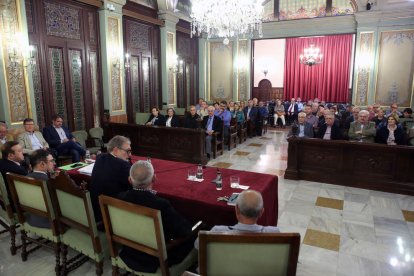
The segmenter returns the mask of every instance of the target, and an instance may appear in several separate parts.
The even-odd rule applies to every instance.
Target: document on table
[[[91,164],[86,166],[78,170],[79,172],[79,173],[83,174],[88,175],[90,176],[92,173],[94,166],[95,163],[93,163]]]

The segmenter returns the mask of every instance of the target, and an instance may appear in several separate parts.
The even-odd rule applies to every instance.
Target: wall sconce
[[[35,47],[33,45],[29,45],[29,56],[27,60],[27,64],[23,67],[29,67],[33,69],[34,68],[36,64],[35,53],[34,54],[35,50]]]
[[[12,67],[17,67],[19,62],[20,62],[20,59],[18,55],[17,54],[16,48],[13,44],[12,48],[12,52],[10,52],[8,56],[9,58],[9,62]]]
[[[115,6],[112,4],[107,4],[106,8],[108,8],[106,9],[112,12],[115,11]]]
[[[127,71],[131,70],[130,69],[130,54],[128,53],[125,54],[125,59],[124,66]]]
[[[114,54],[112,58],[112,64],[114,68],[118,70],[121,69],[120,62],[120,57]],[[130,68],[130,54],[128,53],[125,54],[124,64],[124,68],[129,72]]]
[[[17,53],[17,48],[15,45],[11,45],[12,49],[13,49],[11,53],[9,53],[9,61],[11,66],[15,68],[15,66],[16,68],[21,61],[24,68],[25,68],[29,67],[33,69],[33,68],[36,64],[35,55],[34,56],[35,47],[31,45],[28,47],[29,53],[28,57],[25,60],[24,56],[19,56]]]
[[[181,59],[176,55],[175,54],[173,58],[171,58],[169,65],[169,69],[172,73],[177,74],[182,74],[183,60]]]
[[[265,68],[260,71],[264,74],[265,77],[265,79],[268,73],[268,70],[269,69]]]

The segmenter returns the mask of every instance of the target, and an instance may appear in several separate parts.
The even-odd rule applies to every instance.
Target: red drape
[[[303,100],[310,100],[316,98],[329,102],[347,102],[349,85],[353,35],[347,34],[345,35],[337,35],[320,37],[290,38],[286,39],[285,61],[284,72],[284,89],[285,99],[289,100],[294,97],[299,97]],[[312,66],[301,64],[299,60],[300,55],[303,54],[305,48],[308,48],[312,43],[318,48],[323,55],[323,63]]]

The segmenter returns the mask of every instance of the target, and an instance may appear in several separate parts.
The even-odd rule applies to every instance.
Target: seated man
[[[386,116],[387,117],[391,115],[392,114],[396,114],[398,118],[399,117],[403,115],[398,109],[398,107],[397,103],[393,103],[390,105],[390,109],[387,111]]]
[[[304,111],[306,115],[306,122],[312,125],[312,127],[317,127],[318,125],[318,117],[312,114],[312,110],[311,105],[307,105],[304,107]]]
[[[211,145],[212,137],[213,133],[222,132],[222,121],[219,117],[214,115],[215,109],[213,106],[209,106],[208,109],[208,115],[203,118],[202,124],[202,128],[205,129],[206,135],[206,141],[205,139],[207,157],[210,158],[211,154]]]
[[[33,130],[35,129],[35,125],[33,119],[29,118],[26,118],[23,122],[23,127],[24,125],[25,132],[20,134],[17,139],[20,144],[22,145],[23,149],[23,153],[28,154],[30,154],[34,151],[40,149],[48,149],[49,145],[44,138],[41,132]]]
[[[313,127],[310,123],[306,122],[306,113],[304,112],[300,112],[298,115],[298,128],[294,130],[292,126],[292,128],[289,132],[287,136],[288,137],[290,137],[294,135],[299,137],[306,138],[313,138],[314,136]]]
[[[185,118],[184,124],[184,128],[187,128],[196,129],[199,127],[198,122],[199,118],[200,118],[196,111],[196,107],[192,105],[191,107],[190,105],[190,112]]]
[[[248,100],[248,104],[247,106],[243,108],[243,111],[247,122],[248,132],[249,137],[252,138],[254,133],[253,132],[255,125],[256,119],[258,115],[258,110],[256,106],[254,106],[253,101],[252,99]]]
[[[32,167],[33,171],[26,176],[46,181],[50,178],[48,174],[53,172],[55,165],[55,161],[53,157],[50,152],[44,149],[37,149],[30,154],[30,163]],[[51,228],[51,226],[48,218],[43,217],[35,215],[31,215],[27,217],[27,221],[30,225],[42,228]]]
[[[317,138],[323,139],[326,140],[341,140],[342,138],[341,131],[339,127],[335,122],[335,116],[331,113],[327,113],[329,114],[325,114],[325,124],[322,125],[319,129],[317,134]]]
[[[375,138],[376,132],[375,123],[373,122],[369,122],[368,120],[369,116],[369,112],[365,110],[363,110],[359,112],[358,116],[358,120],[351,123],[350,128],[348,132],[348,136],[350,141],[368,142],[373,143],[375,142]]]
[[[6,184],[6,189],[11,196],[9,188],[7,184],[6,173],[9,172],[21,175],[27,175],[27,169],[20,163],[24,161],[23,151],[22,146],[16,141],[11,141],[5,143],[2,147],[2,158],[0,161],[0,171]]]
[[[273,226],[262,226],[257,224],[258,219],[260,218],[264,211],[262,195],[258,192],[253,190],[244,190],[238,197],[236,202],[235,211],[236,216],[238,223],[233,226],[226,226],[222,225],[218,226],[215,226],[209,231],[214,232],[247,232],[270,233],[276,233],[280,232],[278,228]],[[198,250],[199,246],[198,239],[194,242],[194,247]]]
[[[256,130],[256,135],[258,136],[262,136],[262,134],[263,124],[267,124],[267,120],[269,113],[267,107],[265,106],[263,101],[259,101],[259,103],[257,109],[258,111],[256,120],[255,124]]]
[[[80,156],[84,156],[86,152],[82,146],[76,142],[76,140],[66,127],[62,126],[63,121],[62,116],[56,115],[52,117],[52,125],[48,126],[43,129],[43,134],[45,139],[51,147],[57,151],[58,155],[62,155],[69,154],[72,156],[72,162],[80,162]]]
[[[90,192],[92,205],[94,212],[96,221],[101,221],[102,217],[100,209],[98,196],[102,194],[107,196],[116,197],[121,192],[132,189],[128,180],[129,172],[131,166],[129,159],[131,152],[131,142],[127,137],[121,136],[114,136],[107,145],[108,153],[100,154],[95,162],[91,178],[91,183],[89,188]]]
[[[231,119],[231,114],[229,110],[227,108],[227,102],[225,101],[221,101],[219,107],[219,111],[215,113],[215,116],[217,116],[223,121],[224,127],[224,138],[226,142],[229,134]]]
[[[119,199],[136,204],[151,208],[160,210],[165,241],[169,241],[173,239],[190,236],[192,232],[191,224],[175,210],[167,200],[157,196],[155,191],[151,189],[155,180],[155,176],[153,166],[148,161],[138,161],[131,167],[129,181],[134,189],[123,192],[118,195]],[[157,258],[128,247],[125,245],[119,255],[122,260],[132,269],[139,271],[152,273],[156,271],[159,265],[159,260]],[[194,239],[189,239],[188,242],[179,245],[168,251],[168,265],[170,266],[181,262],[188,254],[192,250]]]

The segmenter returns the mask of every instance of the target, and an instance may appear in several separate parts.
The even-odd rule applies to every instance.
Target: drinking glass
[[[230,179],[230,187],[233,188],[237,188],[239,185],[239,177],[237,176],[231,176]]]
[[[194,169],[189,169],[188,172],[188,180],[194,181],[196,178],[196,170]]]

